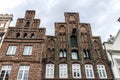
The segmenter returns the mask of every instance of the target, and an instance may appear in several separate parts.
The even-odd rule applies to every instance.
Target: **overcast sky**
[[[5,0],[0,0],[0,14],[6,13],[11,14],[13,14],[13,20],[11,24],[11,26],[15,26],[17,17],[18,18],[23,18],[26,10],[36,10],[36,18],[40,18],[41,20],[40,28],[41,27],[46,27],[46,34],[50,35],[54,35],[54,23],[57,22],[64,22],[64,12],[78,12],[80,17],[80,22],[83,23],[89,23],[91,24],[92,32],[94,36],[101,36],[102,42],[106,41],[108,38],[110,34],[115,35],[116,35],[118,31],[120,28],[120,22],[117,21],[117,20],[120,16],[120,0],[9,0],[11,1]]]

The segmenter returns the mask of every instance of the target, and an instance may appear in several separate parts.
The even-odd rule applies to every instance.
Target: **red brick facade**
[[[86,23],[80,23],[79,17],[79,13],[65,13],[65,22],[56,22],[55,25],[55,36],[49,36],[45,35],[45,28],[39,28],[40,23],[40,19],[34,19],[35,15],[35,11],[29,10],[27,10],[24,18],[20,18],[18,19],[15,27],[9,27],[8,31],[5,38],[1,48],[0,51],[0,70],[3,64],[11,64],[12,66],[11,72],[9,76],[9,80],[17,80],[19,68],[22,65],[26,65],[30,66],[28,78],[28,80],[76,80],[101,80],[103,79],[100,79],[97,70],[97,64],[101,64],[105,66],[107,76],[104,80],[112,80],[112,75],[108,61],[107,56],[102,47],[100,37],[98,36],[92,36],[92,32],[91,29],[90,24]],[[67,69],[68,73],[68,78],[60,78],[59,75],[59,64],[61,64],[62,63],[66,64],[68,65]],[[80,64],[81,76],[81,78],[73,78],[72,73],[72,64],[75,63]],[[47,64],[50,63],[54,64],[54,78],[46,78],[46,64]],[[91,78],[86,78],[85,68],[85,64],[89,64],[93,65],[94,77],[95,78],[89,79]],[[6,54],[9,46],[17,46],[16,53],[13,55],[8,55]],[[24,47],[26,46],[32,46],[32,54],[30,55],[23,55]],[[75,50],[78,54],[77,55],[77,59],[72,59],[71,56],[72,58],[71,52]],[[84,50],[88,50],[89,52],[89,58],[85,58],[84,55]],[[59,53],[61,52],[59,51],[66,51],[66,56],[64,57],[60,57]],[[76,43],[71,41],[72,37],[76,39]]]

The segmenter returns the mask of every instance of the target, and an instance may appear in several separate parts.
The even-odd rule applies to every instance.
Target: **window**
[[[76,32],[76,28],[73,28],[72,30],[72,34],[75,34]]]
[[[29,68],[29,66],[20,66],[18,74],[17,80],[28,80]]]
[[[2,65],[1,71],[0,74],[0,80],[8,80],[9,78],[10,73],[11,71],[12,65]]]
[[[25,26],[28,27],[30,26],[30,22],[28,21],[27,21]]]
[[[31,55],[32,53],[32,46],[25,46],[24,49],[23,55]]]
[[[31,38],[35,38],[35,34],[33,32],[30,37]]]
[[[81,64],[72,64],[72,72],[73,78],[81,78],[80,65]]]
[[[78,52],[76,51],[72,51],[72,59],[78,59]]]
[[[27,33],[24,33],[24,37],[22,38],[27,38]]]
[[[87,50],[85,49],[83,50],[84,54],[84,58],[86,59],[90,59],[90,52],[87,48]]]
[[[97,65],[98,72],[99,76],[99,78],[107,78],[105,66],[103,65]]]
[[[46,78],[54,78],[54,64],[46,64]]]
[[[86,78],[94,78],[93,66],[90,64],[85,64],[85,68]]]
[[[67,57],[67,51],[65,50],[60,50],[59,54],[59,57],[63,58],[61,57]]]
[[[68,64],[60,64],[59,67],[59,77],[62,78],[68,78],[67,65]]]
[[[71,42],[71,46],[73,47],[77,47],[77,37],[74,35],[73,34],[70,38]]]
[[[8,48],[7,55],[14,55],[16,51],[17,47],[18,46],[9,46]]]
[[[118,69],[117,69],[120,76],[120,60],[118,59],[116,60],[117,66]]]
[[[16,38],[20,38],[20,33],[16,33]]]

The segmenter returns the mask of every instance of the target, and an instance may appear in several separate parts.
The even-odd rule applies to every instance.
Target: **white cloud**
[[[24,2],[26,0],[9,0],[11,1],[5,0],[1,0],[0,3],[0,12],[5,12],[6,9],[11,9],[17,6],[18,6]]]
[[[109,34],[111,34],[115,35],[119,29],[120,23],[117,22],[117,20],[120,16],[120,1],[118,0],[101,0],[103,1],[97,0],[28,0],[10,0],[8,3],[8,0],[1,0],[0,5],[0,12],[12,12],[14,16],[14,20],[13,22],[15,26],[16,18],[19,18],[24,17],[25,10],[28,9],[35,9],[37,14],[36,13],[36,18],[40,18],[41,20],[41,24],[40,26],[46,27],[47,33],[47,34],[51,34],[50,35],[54,33],[54,23],[57,22],[64,22],[64,12],[79,12],[80,16],[80,22],[86,23],[90,23],[91,24],[92,32],[93,30],[93,35],[101,36],[102,40],[104,41],[108,39]]]

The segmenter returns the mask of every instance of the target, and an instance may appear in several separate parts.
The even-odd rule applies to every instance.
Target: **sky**
[[[13,20],[10,25],[11,26],[15,26],[17,18],[24,18],[25,12],[27,10],[34,10],[36,11],[36,15],[35,18],[40,18],[41,21],[40,26],[41,27],[45,27],[46,29],[46,35],[54,35],[55,30],[54,29],[55,26],[54,25],[55,22],[63,22],[65,21],[64,14],[66,12],[75,12],[79,13],[80,21],[80,23],[90,23],[93,35],[94,36],[101,36],[101,38],[102,42],[107,41],[107,40],[109,37],[109,35],[111,35],[115,36],[119,30],[120,28],[120,22],[117,21],[120,16],[120,0],[10,0],[8,3],[8,0],[0,0],[0,14],[13,14]]]

